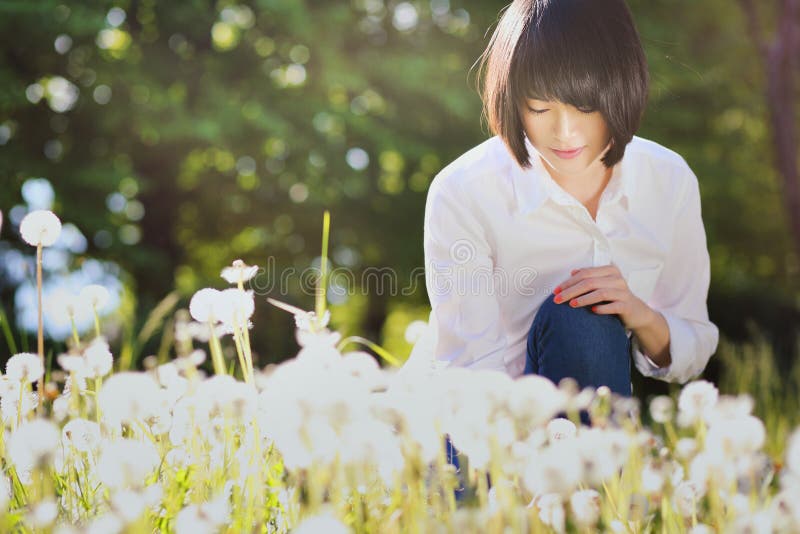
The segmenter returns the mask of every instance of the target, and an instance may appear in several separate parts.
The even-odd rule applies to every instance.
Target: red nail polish
[[[554,298],[554,302],[558,304],[559,302],[560,304],[562,300],[560,296],[555,296]]]
[[[592,311],[596,313],[597,306],[596,308],[596,306],[592,306],[591,309]]]
[[[557,286],[554,290],[554,292],[557,296],[562,290],[563,289],[559,286]]]
[[[570,305],[573,307],[576,307],[577,305],[577,300],[574,299],[570,301]]]

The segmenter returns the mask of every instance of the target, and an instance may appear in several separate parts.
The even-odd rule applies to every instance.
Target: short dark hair
[[[527,98],[556,101],[582,108],[587,107],[601,112],[611,133],[612,145],[601,160],[608,169],[622,159],[626,147],[639,127],[647,102],[649,81],[646,57],[630,11],[623,0],[514,0],[505,10],[480,60],[481,88],[484,115],[492,132],[501,137],[521,167],[530,167],[530,157],[525,145],[525,136],[519,110]]]

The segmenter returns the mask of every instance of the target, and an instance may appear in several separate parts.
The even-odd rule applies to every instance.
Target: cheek
[[[533,140],[544,135],[547,127],[544,120],[540,117],[531,116],[530,114],[522,117],[523,128],[530,139]]]

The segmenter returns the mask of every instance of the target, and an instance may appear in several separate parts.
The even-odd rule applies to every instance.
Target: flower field
[[[294,315],[300,352],[288,361],[262,369],[254,365],[250,345],[255,293],[244,286],[258,269],[236,261],[220,273],[230,288],[203,288],[192,297],[188,313],[176,314],[174,359],[139,372],[122,369],[103,335],[97,314],[94,330],[81,336],[75,329],[69,351],[57,356],[53,369],[45,369],[41,340],[37,353],[19,353],[9,358],[0,386],[2,469],[0,476],[0,532],[320,532],[627,532],[800,532],[800,430],[783,429],[777,455],[770,450],[772,425],[757,417],[753,395],[722,395],[714,384],[701,380],[689,383],[673,396],[656,396],[643,409],[635,399],[618,398],[605,388],[580,390],[568,379],[557,385],[533,374],[514,380],[500,372],[442,368],[431,359],[423,323],[409,325],[408,338],[417,345],[405,366],[381,365],[367,352],[344,350],[355,340],[331,331],[323,297],[310,312],[273,300],[275,305]],[[20,228],[23,238],[37,249],[38,258],[59,230],[55,215],[32,212]],[[64,309],[99,308],[105,296],[102,287],[89,286]],[[445,457],[445,435],[461,453],[459,473]],[[223,347],[233,345],[236,359],[225,359]],[[581,424],[581,412],[589,415],[591,426]]]

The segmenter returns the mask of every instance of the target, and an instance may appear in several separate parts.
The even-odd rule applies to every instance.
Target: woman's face
[[[520,111],[524,129],[528,138],[546,163],[551,174],[555,171],[554,177],[566,179],[575,179],[590,178],[599,173],[605,174],[606,170],[600,159],[610,145],[611,136],[605,120],[599,111],[582,110],[561,102],[527,99],[527,106],[523,105]]]

